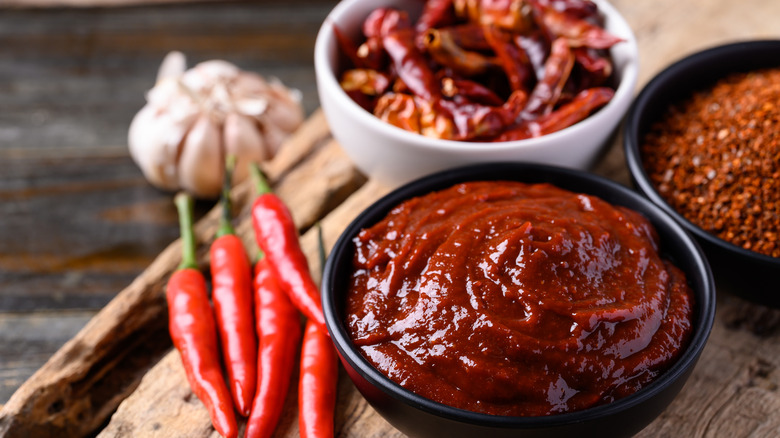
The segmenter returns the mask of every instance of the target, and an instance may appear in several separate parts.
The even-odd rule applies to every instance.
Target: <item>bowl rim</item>
[[[611,117],[623,118],[624,114],[618,114],[620,105],[630,103],[638,80],[639,70],[639,53],[638,44],[633,30],[623,16],[606,0],[594,0],[602,14],[617,27],[623,28],[625,35],[619,35],[626,40],[619,44],[626,44],[620,50],[625,58],[620,67],[622,74],[614,95],[608,103],[585,119],[566,128],[540,137],[502,142],[468,142],[453,140],[431,138],[405,130],[381,121],[361,107],[343,91],[337,80],[329,58],[329,45],[336,44],[332,25],[349,12],[351,8],[363,0],[341,0],[326,17],[318,32],[315,42],[314,54],[315,76],[330,90],[329,95],[341,107],[345,108],[352,113],[362,122],[396,141],[435,150],[452,151],[498,151],[521,148],[543,147],[546,143],[566,139],[583,126],[601,123],[608,123]]]
[[[333,247],[324,267],[321,287],[323,307],[327,328],[342,358],[367,381],[394,399],[435,416],[468,424],[493,427],[526,429],[566,425],[599,419],[639,406],[660,393],[694,367],[709,337],[714,321],[716,300],[714,280],[708,262],[698,244],[682,226],[671,218],[660,208],[636,192],[611,180],[580,170],[549,165],[523,162],[495,162],[469,165],[438,172],[402,185],[384,196],[365,209],[346,227]],[[336,309],[344,303],[336,303],[336,293],[332,291],[335,286],[338,261],[352,254],[351,240],[363,227],[372,225],[403,200],[465,181],[488,179],[496,169],[510,170],[520,176],[510,180],[523,181],[524,171],[530,169],[560,178],[571,178],[597,185],[600,189],[638,204],[652,213],[653,219],[661,221],[663,226],[680,239],[692,259],[692,268],[701,280],[702,291],[693,290],[696,300],[694,330],[688,346],[671,367],[642,389],[628,396],[610,403],[578,411],[535,417],[502,416],[479,413],[457,408],[430,400],[402,387],[388,378],[367,361],[353,345]]]
[[[780,54],[780,39],[759,39],[757,40],[742,40],[713,46],[686,55],[670,64],[653,77],[642,89],[628,110],[623,130],[623,142],[625,157],[632,180],[639,190],[652,201],[685,227],[691,233],[703,241],[720,249],[763,264],[780,266],[780,258],[774,257],[743,248],[706,231],[675,210],[660,194],[651,181],[642,163],[642,155],[640,149],[639,128],[646,109],[657,97],[659,91],[678,80],[681,74],[701,69],[713,61],[726,57],[744,55],[746,50],[766,51],[773,50]],[[729,72],[746,71],[737,66]],[[780,58],[777,58],[777,66],[780,66]]]

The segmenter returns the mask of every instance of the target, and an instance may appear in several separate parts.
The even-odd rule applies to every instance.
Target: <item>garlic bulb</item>
[[[147,103],[134,117],[129,129],[128,140],[130,154],[150,183],[164,190],[185,190],[200,198],[214,198],[219,195],[223,180],[225,157],[230,154],[236,156],[236,166],[233,176],[233,185],[248,177],[248,162],[261,162],[273,157],[283,140],[301,124],[304,116],[299,91],[286,88],[279,80],[266,80],[257,74],[241,70],[233,64],[220,60],[205,61],[186,71],[185,56],[179,52],[170,52],[159,69],[156,85],[146,95]]]

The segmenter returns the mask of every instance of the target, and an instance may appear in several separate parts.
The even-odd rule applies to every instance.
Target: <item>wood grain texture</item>
[[[189,388],[177,351],[172,351],[148,373],[136,391],[123,402],[99,437],[121,437],[150,436],[158,437],[207,436],[213,432],[207,412],[201,404],[198,409],[190,409],[190,404],[198,404],[197,399]],[[362,437],[365,431],[379,429],[382,437],[395,431],[386,422],[376,415],[351,383],[342,368],[340,379],[337,405],[339,414],[336,421],[336,428],[347,434],[352,433]],[[323,239],[327,242],[334,242],[343,226],[343,222],[351,220],[356,212],[365,208],[388,189],[374,183],[364,185],[334,211],[322,220]],[[277,436],[298,437],[297,418],[297,378],[298,372],[296,368],[285,404],[286,408],[278,426]],[[301,237],[312,272],[319,272],[317,252],[317,229],[311,229]],[[181,421],[182,405],[186,405],[188,421]]]
[[[99,309],[135,278],[178,234],[175,210],[170,203],[171,194],[151,188],[127,153],[127,129],[135,113],[144,105],[144,94],[153,85],[159,64],[168,51],[179,50],[187,55],[190,65],[210,59],[224,59],[268,77],[277,77],[302,92],[305,111],[311,115],[318,106],[312,54],[315,34],[333,2],[322,0],[292,0],[285,2],[221,2],[104,8],[34,8],[0,9],[0,217],[0,312],[39,311],[49,309]],[[214,203],[200,202],[196,212],[200,218]]]
[[[151,265],[88,323],[86,327],[68,342],[13,395],[0,413],[0,433],[4,436],[82,436],[90,433],[100,426],[126,396],[135,388],[147,369],[155,364],[172,346],[167,331],[167,310],[164,297],[164,288],[168,277],[180,261],[180,242],[176,241],[165,249]],[[315,221],[304,212],[313,204],[332,205],[337,202],[325,195],[343,193],[335,184],[351,184],[362,177],[348,163],[335,143],[330,142],[308,143],[308,153],[300,155],[312,157],[320,164],[339,161],[322,158],[330,154],[340,158],[339,178],[332,178],[328,171],[304,180],[293,178],[294,171],[277,183],[278,193],[290,206],[303,224]],[[199,259],[203,267],[207,265],[208,245],[213,238],[217,228],[219,208],[215,207],[195,225],[196,240],[200,243]],[[249,182],[233,190],[234,207],[243,225],[248,221],[248,207],[254,196]],[[323,195],[312,199],[286,199],[283,194],[299,190]],[[247,248],[254,248],[249,226],[236,227]],[[308,136],[293,136],[286,143],[293,149],[307,150],[295,143],[312,141]],[[306,170],[306,159],[299,166]],[[325,211],[325,206],[313,211]],[[318,123],[326,123],[320,117]],[[292,184],[295,190],[287,188]]]
[[[292,0],[281,2],[262,0],[255,2],[154,2],[107,8],[96,2],[88,7],[34,7],[34,2],[17,2],[13,9],[0,2],[0,222],[0,324],[36,324],[46,317],[72,335],[84,326],[85,320],[58,316],[57,312],[77,311],[93,315],[133,281],[179,234],[170,194],[152,188],[128,155],[126,137],[131,118],[144,105],[144,94],[153,84],[159,64],[169,50],[182,50],[191,64],[210,59],[224,59],[268,77],[278,77],[286,84],[301,91],[307,115],[319,106],[315,89],[312,52],[316,30],[336,0]],[[22,361],[14,355],[12,331],[0,331],[0,403],[5,403],[24,380],[30,377],[67,340],[58,333],[43,333]],[[198,202],[195,215],[200,218],[213,206],[213,202]]]
[[[167,224],[158,239],[172,241],[177,233],[166,194],[148,193],[124,150],[124,131],[164,53],[172,48],[193,52],[193,59],[225,57],[300,82],[310,114],[317,106],[310,60],[314,32],[332,2],[294,1],[279,3],[179,5],[48,10],[29,8],[5,10],[0,15],[0,128],[0,192],[2,212],[16,234],[24,235],[24,213],[38,212],[41,204],[54,205],[51,217],[64,222],[72,212],[60,198],[74,202],[83,196],[109,208],[78,216],[100,230],[95,215],[117,221],[124,216],[145,223]],[[29,273],[29,279],[4,277],[6,266],[26,267],[8,251],[0,263],[0,303],[29,303],[30,308],[46,302],[55,309],[57,293],[64,307],[90,282],[101,282],[101,267],[112,266],[111,281],[127,287],[61,349],[0,408],[0,436],[85,436],[89,430],[102,436],[214,436],[202,406],[187,388],[179,361],[165,332],[161,288],[179,252],[175,243],[148,266],[139,260],[156,255],[145,252],[125,265],[106,264],[110,251],[83,258],[97,264],[73,279],[78,265],[72,262],[59,279],[53,267]],[[780,437],[780,312],[740,300],[721,291],[713,334],[693,374],[674,403],[638,437]],[[642,2],[616,0],[612,2],[625,16],[637,34],[641,55],[640,86],[668,64],[690,52],[719,43],[750,38],[780,38],[776,20],[780,3],[755,0],[735,2],[701,0]],[[326,245],[332,245],[343,228],[361,209],[388,190],[356,173],[349,173],[350,165],[330,141],[325,127],[316,124],[308,129],[306,145],[266,168],[293,207],[296,222],[306,231],[316,220],[322,223]],[[342,374],[336,418],[337,437],[402,437],[373,411]],[[594,171],[627,185],[628,179],[618,136]],[[296,395],[291,391],[277,436],[297,436]],[[240,233],[246,240],[252,231],[247,221],[246,186],[235,192]],[[213,236],[215,217],[207,204],[201,208],[198,236],[204,244]],[[301,238],[314,273],[319,271],[314,232],[308,231]],[[47,284],[29,283],[30,293],[5,294],[20,283],[52,272]],[[110,300],[114,291],[80,295],[82,304]],[[0,227],[0,254],[14,238]],[[0,315],[1,329],[26,317]],[[311,206],[306,191],[332,199]],[[300,15],[288,29],[279,24],[287,13]],[[110,195],[118,191],[133,202],[118,202]],[[73,222],[73,227],[90,236],[89,227]],[[13,365],[0,368],[5,374],[22,368]],[[257,52],[254,47],[271,47],[278,42],[278,49]],[[57,251],[51,251],[50,266],[57,266]],[[95,186],[117,179],[102,192]],[[236,35],[226,29],[225,23],[235,23]],[[148,267],[140,277],[128,273]],[[68,199],[68,190],[82,191]],[[14,351],[0,342],[0,351]]]
[[[83,8],[96,8],[94,7],[108,8],[144,5],[165,5],[181,3],[187,3],[187,4],[200,2],[217,1],[215,0],[0,0],[0,7],[13,8],[45,8],[60,7]]]

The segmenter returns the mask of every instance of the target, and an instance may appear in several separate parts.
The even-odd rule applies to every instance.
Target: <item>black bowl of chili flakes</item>
[[[718,289],[767,306],[780,307],[780,285],[776,282],[780,269],[780,40],[759,40],[733,43],[712,48],[690,55],[667,67],[644,87],[630,109],[624,127],[624,147],[628,166],[636,188],[675,218],[695,236],[706,253],[714,273]]]

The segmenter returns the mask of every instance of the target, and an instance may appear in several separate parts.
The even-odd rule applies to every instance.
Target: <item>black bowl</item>
[[[466,167],[442,172],[414,181],[393,191],[362,212],[345,230],[335,245],[326,264],[322,282],[322,299],[327,325],[345,368],[358,389],[379,414],[399,430],[412,437],[604,437],[606,432],[613,437],[631,436],[641,430],[660,414],[676,396],[693,370],[711,330],[715,311],[714,283],[707,261],[696,243],[682,227],[659,208],[630,189],[600,177],[580,171],[542,165],[518,163],[495,163]],[[344,304],[352,268],[353,248],[352,240],[360,230],[378,222],[394,207],[405,200],[466,181],[475,180],[512,180],[530,183],[547,182],[571,191],[595,195],[613,204],[626,206],[644,214],[656,228],[660,237],[662,254],[685,272],[695,295],[695,320],[690,344],[675,364],[648,386],[629,396],[608,404],[580,411],[542,417],[510,417],[481,414],[455,408],[426,399],[403,388],[386,377],[369,363],[352,344],[344,326]]]
[[[652,79],[642,90],[630,108],[624,128],[624,146],[626,159],[633,183],[639,191],[669,214],[695,236],[705,253],[713,270],[718,290],[728,292],[754,302],[774,307],[780,307],[780,286],[777,281],[780,271],[780,259],[745,249],[717,237],[687,220],[665,201],[651,182],[642,163],[640,143],[654,122],[660,119],[663,113],[670,105],[690,97],[695,91],[709,88],[718,80],[731,73],[748,71],[780,66],[780,40],[766,40],[735,43],[716,47],[693,54],[672,64]]]

